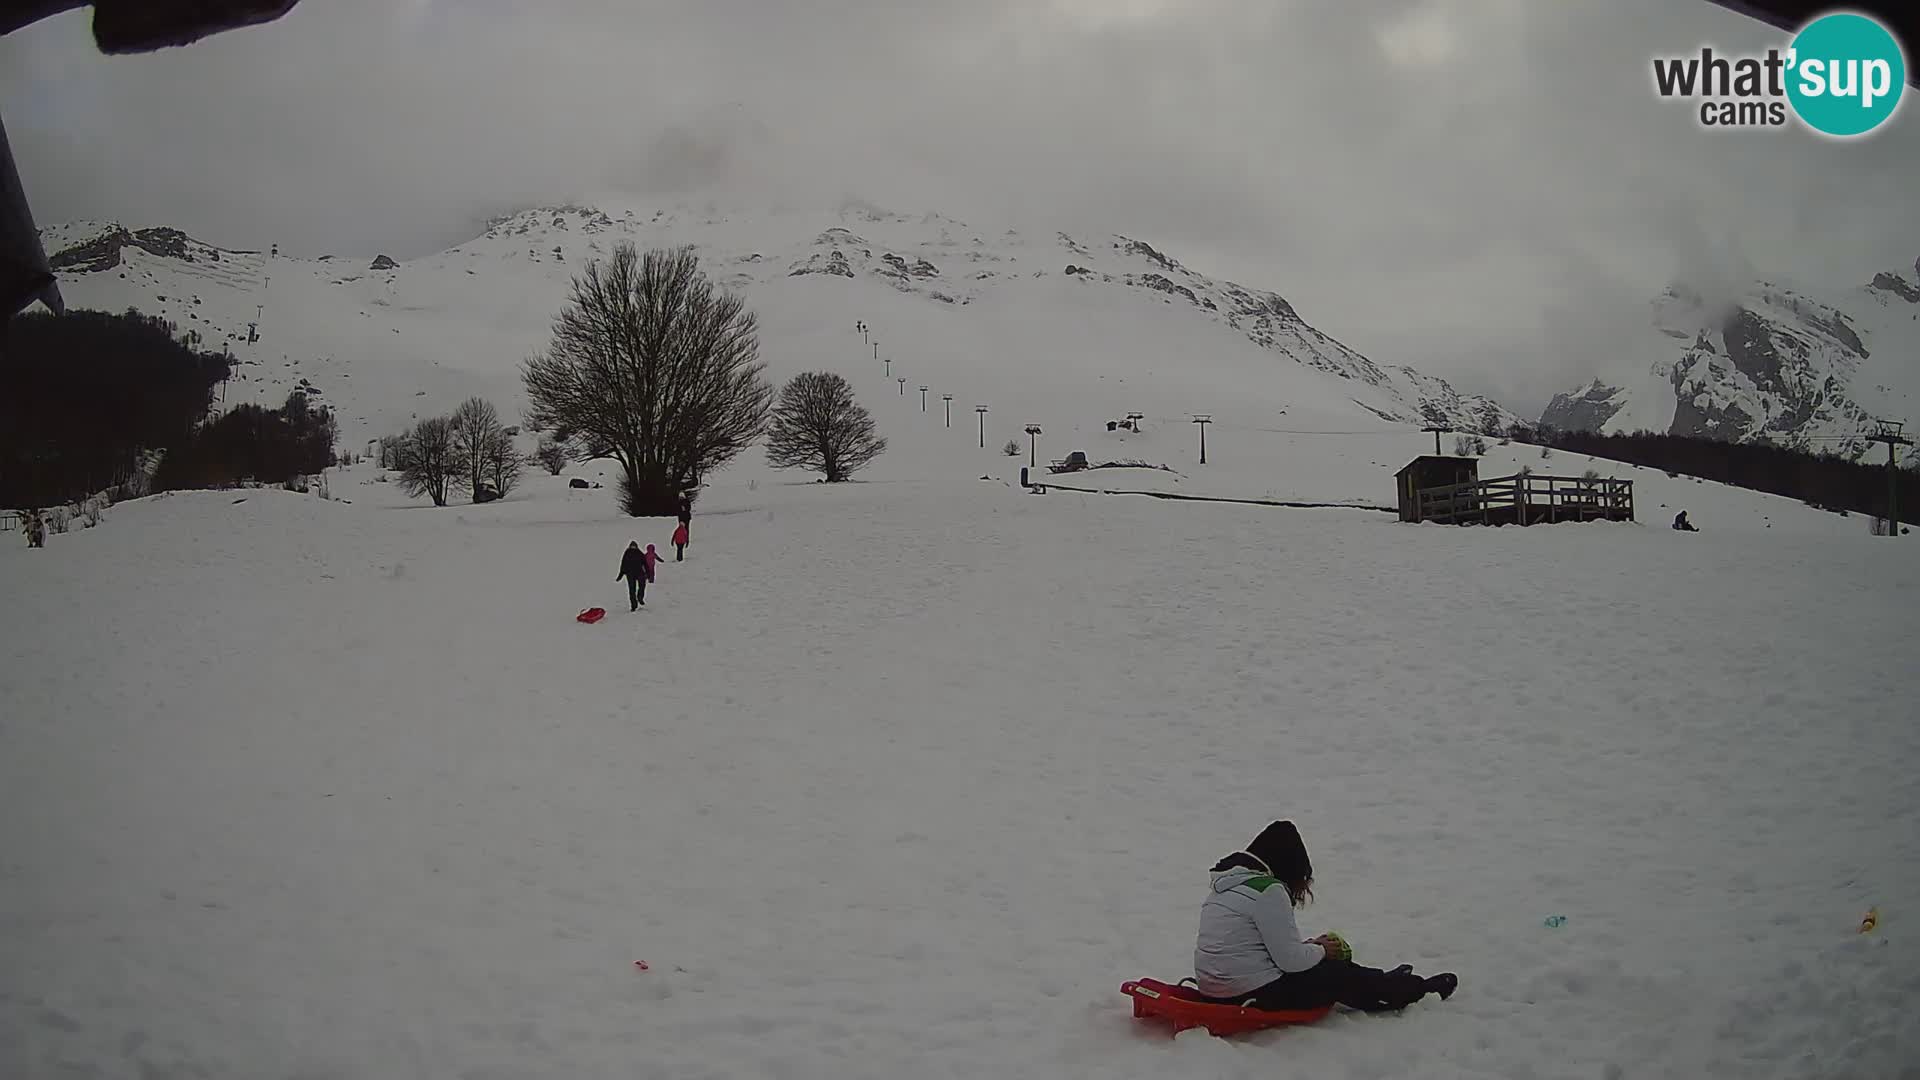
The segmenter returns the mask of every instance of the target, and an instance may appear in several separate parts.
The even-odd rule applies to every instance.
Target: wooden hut
[[[1436,455],[1424,455],[1414,459],[1396,473],[1397,501],[1400,521],[1415,522],[1420,520],[1417,493],[1426,489],[1475,483],[1478,479],[1478,458],[1471,457]]]
[[[1478,478],[1477,459],[1434,455],[1416,458],[1396,474],[1399,517],[1404,522],[1493,525],[1635,520],[1632,480],[1594,475],[1576,477],[1540,475],[1525,471],[1507,477]]]

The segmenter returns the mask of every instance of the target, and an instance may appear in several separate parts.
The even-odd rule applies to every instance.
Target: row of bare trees
[[[717,290],[702,273],[691,247],[639,252],[622,242],[604,264],[596,260],[572,284],[570,298],[554,321],[550,346],[523,364],[522,375],[529,401],[528,426],[544,435],[536,459],[557,476],[569,460],[614,459],[621,467],[619,494],[623,510],[633,516],[666,516],[710,474],[766,435],[768,458],[776,467],[802,467],[822,472],[829,481],[840,482],[884,451],[886,445],[844,378],[830,373],[802,373],[775,395],[758,358],[758,321],[738,296]]]
[[[514,439],[500,421],[497,409],[484,399],[475,396],[462,403],[450,415],[421,418],[407,434],[381,441],[381,466],[396,469],[400,486],[410,495],[430,497],[436,506],[446,506],[453,491],[466,491],[478,504],[504,497],[519,483],[526,461],[516,449]]]

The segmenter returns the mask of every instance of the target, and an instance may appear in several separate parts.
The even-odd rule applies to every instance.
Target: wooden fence
[[[1448,524],[1532,524],[1598,520],[1635,521],[1631,480],[1519,474],[1419,490],[1415,495],[1417,520]]]

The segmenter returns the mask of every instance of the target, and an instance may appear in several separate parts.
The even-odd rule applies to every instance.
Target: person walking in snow
[[[648,544],[644,553],[644,564],[647,583],[652,583],[656,581],[656,566],[662,557],[656,552],[654,544]]]
[[[692,500],[690,495],[683,493],[679,498],[677,514],[677,518],[680,528],[690,533],[691,507]]]
[[[617,580],[626,579],[628,586],[631,612],[639,606],[643,606],[646,585],[652,576],[650,562],[646,553],[642,552],[637,541],[631,541],[623,555]]]
[[[672,543],[676,549],[676,562],[684,561],[684,553],[689,541],[689,524],[683,520],[678,526],[672,536]]]
[[[1246,849],[1226,856],[1212,867],[1212,883],[1202,907],[1195,956],[1196,982],[1201,993],[1217,1000],[1269,1010],[1310,1010],[1338,1003],[1369,1012],[1399,1010],[1432,992],[1449,999],[1459,980],[1452,972],[1421,978],[1406,964],[1389,972],[1355,964],[1343,942],[1333,934],[1302,941],[1293,910],[1310,899],[1314,871],[1294,822],[1283,820],[1270,823]]]
[[[28,511],[24,524],[23,530],[26,534],[30,548],[43,548],[45,544],[46,532],[46,524],[38,510]]]

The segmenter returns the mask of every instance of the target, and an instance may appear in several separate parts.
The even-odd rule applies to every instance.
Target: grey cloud
[[[1702,133],[1686,106],[1653,97],[1648,64],[1653,53],[1765,47],[1776,32],[1700,0],[971,0],[706,0],[581,0],[541,6],[496,0],[330,0],[300,5],[281,22],[148,57],[102,58],[92,52],[81,17],[63,16],[0,40],[0,99],[38,215],[173,223],[222,243],[409,255],[461,241],[487,213],[612,190],[661,199],[701,196],[825,206],[849,197],[987,222],[1141,235],[1195,267],[1280,291],[1326,330],[1384,361],[1411,363],[1532,409],[1626,344],[1617,313],[1634,313],[1675,274],[1730,280],[1754,271],[1849,285],[1920,256],[1920,221],[1910,193],[1920,149],[1910,105],[1888,133],[1851,145],[1792,132]]]

